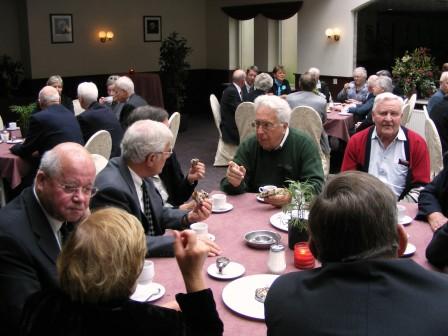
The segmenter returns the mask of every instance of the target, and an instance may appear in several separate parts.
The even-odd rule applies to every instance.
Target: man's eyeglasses
[[[93,196],[97,193],[98,189],[94,187],[83,187],[71,185],[64,184],[58,183],[60,187],[65,194],[72,195],[76,193],[80,190],[84,195],[89,196]]]
[[[164,156],[168,158],[173,154],[173,150],[171,149],[168,151],[153,152],[155,153],[153,154],[163,154],[166,155]]]
[[[282,124],[280,123],[274,123],[262,121],[257,121],[257,120],[253,122],[252,121],[251,126],[256,129],[260,128],[261,126],[262,130],[267,131],[271,130],[276,127]]]

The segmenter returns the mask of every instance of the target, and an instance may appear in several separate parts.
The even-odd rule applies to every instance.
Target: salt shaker
[[[270,248],[269,255],[267,265],[270,272],[276,274],[281,274],[286,268],[285,251],[285,247],[281,244],[274,244],[270,246]]]

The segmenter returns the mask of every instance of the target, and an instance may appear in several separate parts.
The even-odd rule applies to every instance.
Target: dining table
[[[332,109],[327,111],[327,118],[323,125],[324,129],[328,135],[339,139],[347,143],[350,138],[350,129],[354,128],[354,123],[353,114],[349,113],[340,113],[342,112]]]
[[[2,142],[0,145],[0,178],[7,180],[12,190],[13,189],[20,185],[23,176],[25,176],[29,171],[30,167],[28,163],[20,157],[10,152],[10,148],[15,144]]]
[[[164,108],[164,104],[162,87],[161,82],[159,75],[155,73],[137,72],[131,72],[133,73],[122,74],[129,77],[133,81],[135,88],[135,92],[144,98],[147,102],[150,105]]]
[[[269,270],[267,265],[269,250],[254,249],[246,244],[244,237],[246,233],[256,230],[269,230],[279,234],[281,238],[279,242],[285,246],[286,269],[283,273],[299,271],[294,265],[294,252],[288,248],[287,232],[278,229],[270,223],[270,218],[279,215],[280,209],[261,202],[257,198],[257,194],[251,193],[245,193],[239,195],[227,196],[227,212],[214,213],[205,221],[208,225],[208,230],[222,250],[221,255],[244,266],[246,272],[241,277],[260,274],[268,274]],[[205,262],[203,270],[207,285],[212,289],[219,314],[224,324],[224,335],[249,335],[253,336],[266,335],[266,327],[263,319],[255,319],[233,311],[227,307],[223,300],[222,295],[224,289],[232,280],[221,280],[210,277],[207,272],[208,267],[216,263],[216,257],[208,257]],[[175,299],[175,293],[186,292],[181,273],[174,258],[152,258],[155,265],[155,273],[154,282],[162,285],[165,289],[164,295],[153,303],[162,305]],[[416,246],[416,252],[410,257],[419,264],[428,269],[436,271],[428,262],[425,257],[425,249],[432,236],[432,231],[427,223],[414,220],[417,210],[416,204],[400,203],[405,205],[409,224],[404,228],[408,234],[410,242]],[[317,261],[315,268],[321,266]]]

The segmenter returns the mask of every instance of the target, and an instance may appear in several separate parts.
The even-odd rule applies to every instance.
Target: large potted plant
[[[410,97],[413,93],[417,93],[421,98],[430,97],[437,90],[434,79],[435,67],[434,59],[431,56],[428,48],[416,48],[413,52],[405,51],[405,55],[400,58],[396,58],[394,66],[392,68],[392,73],[397,85],[402,89],[405,96]]]
[[[29,125],[29,120],[33,111],[37,108],[37,103],[30,103],[32,104],[24,105],[13,105],[9,107],[11,111],[17,114],[19,118],[19,124],[22,136],[26,137],[28,131]]]
[[[3,93],[6,97],[10,97],[13,90],[17,89],[20,83],[23,78],[24,71],[22,63],[18,61],[15,61],[9,56],[5,54],[0,57],[0,95]]]
[[[299,242],[308,241],[308,215],[309,205],[315,195],[315,191],[314,186],[307,181],[302,182],[298,181],[286,181],[289,183],[288,190],[291,196],[291,202],[283,207],[282,211],[287,214],[289,219],[288,224],[288,245],[290,249],[294,249],[294,245]]]
[[[184,105],[186,94],[186,82],[190,65],[186,60],[186,57],[193,51],[187,44],[186,38],[182,37],[176,32],[173,32],[163,40],[161,44],[159,61],[161,78],[164,90],[165,104],[166,109],[170,112],[180,111]]]

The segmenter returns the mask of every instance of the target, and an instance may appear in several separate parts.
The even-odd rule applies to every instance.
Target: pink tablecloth
[[[246,269],[246,275],[269,273],[266,264],[268,256],[268,250],[255,250],[245,245],[243,238],[245,233],[254,230],[267,229],[280,233],[282,243],[286,245],[287,272],[297,271],[293,264],[293,253],[287,246],[287,233],[280,231],[269,224],[269,217],[280,210],[256,201],[256,195],[247,193],[239,196],[228,196],[228,201],[235,207],[231,212],[220,214],[214,214],[206,221],[209,225],[209,233],[216,235],[216,241],[223,250],[223,255],[244,265]],[[215,280],[205,275],[209,286],[213,290],[219,313],[224,323],[225,330],[224,335],[246,335],[257,336],[266,335],[266,328],[264,322],[251,320],[235,314],[226,307],[221,298],[222,290],[230,282]],[[154,281],[166,287],[166,295],[157,302],[162,303],[173,300],[176,293],[185,291],[180,271],[178,269],[174,258],[155,258],[156,275]],[[414,222],[405,228],[410,236],[410,241],[418,247],[413,259],[427,268],[431,268],[424,256],[424,250],[432,235],[430,228],[426,223]],[[215,262],[215,258],[207,258],[204,268],[204,275],[208,266]],[[416,210],[415,205],[410,205],[408,213],[414,217]]]
[[[22,177],[27,173],[29,169],[29,165],[25,161],[19,157],[13,154],[8,149],[13,146],[10,144],[0,143],[0,177],[8,180],[12,189],[16,187],[21,183]]]
[[[328,135],[335,137],[344,141],[348,142],[350,138],[349,130],[354,126],[353,116],[352,114],[348,115],[341,115],[336,111],[332,111],[327,113],[327,119],[323,125],[325,130]]]
[[[124,74],[131,78],[134,83],[136,93],[141,96],[146,100],[148,104],[153,106],[164,107],[162,88],[160,78],[158,74],[150,73],[136,73],[132,74]]]

